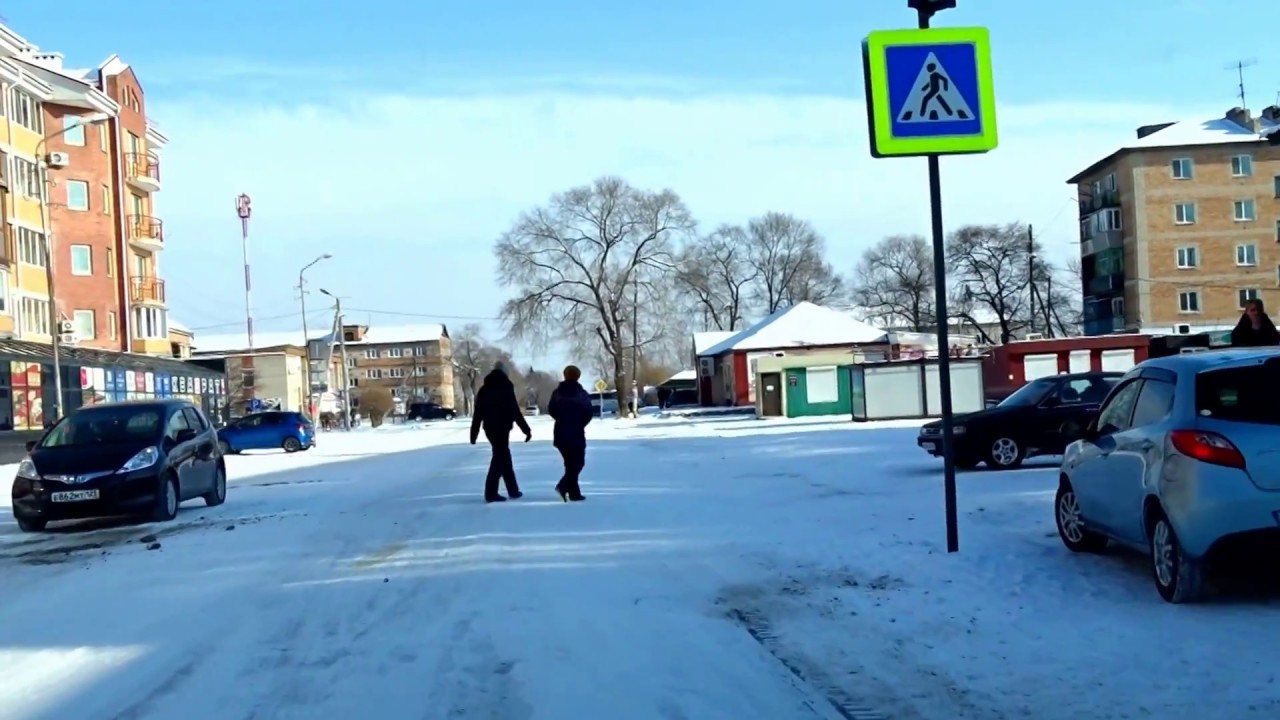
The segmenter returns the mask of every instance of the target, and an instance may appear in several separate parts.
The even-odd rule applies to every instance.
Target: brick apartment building
[[[454,372],[451,342],[445,325],[431,325],[378,328],[364,325],[344,325],[342,330],[348,359],[348,374],[353,390],[375,386],[388,387],[396,397],[429,399],[448,407],[454,407]]]
[[[76,346],[166,356],[172,355],[168,326],[165,285],[158,272],[157,256],[164,248],[163,224],[153,211],[153,195],[160,189],[159,150],[168,140],[147,120],[143,90],[132,68],[114,55],[93,69],[66,68],[61,54],[41,52],[33,48],[14,58],[26,70],[51,86],[54,91],[42,102],[47,152],[48,217],[54,257],[55,289],[61,318],[72,327]]]
[[[1271,106],[1256,115],[1238,107],[1217,118],[1139,127],[1136,139],[1068,180],[1077,187],[1080,206],[1081,250],[1086,335],[1131,331],[1184,334],[1228,331],[1237,323],[1244,301],[1261,297],[1271,309],[1280,307],[1280,107]]]

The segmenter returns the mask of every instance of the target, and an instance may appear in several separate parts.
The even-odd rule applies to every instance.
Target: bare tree
[[[890,326],[904,325],[915,331],[919,332],[935,326],[933,256],[932,247],[924,237],[917,235],[896,235],[885,238],[865,251],[855,267],[851,284],[851,301],[865,312],[868,319]]]
[[[748,256],[747,233],[742,227],[731,225],[722,225],[715,231],[686,246],[678,261],[675,277],[678,288],[691,296],[695,308],[704,318],[703,328],[724,331],[738,330],[745,319],[753,286],[761,276],[761,272]]]
[[[749,222],[746,231],[748,261],[758,273],[753,289],[754,298],[763,314],[771,314],[788,305],[803,301],[820,303],[836,299],[841,291],[841,280],[825,259],[825,240],[806,222],[788,214],[770,212]]]
[[[985,319],[999,328],[999,342],[1006,343],[1027,327],[1030,304],[1030,251],[1039,251],[1028,247],[1026,226],[1015,223],[1004,225],[965,226],[952,233],[947,244],[947,260],[957,297],[951,316],[962,319],[976,327],[986,342],[992,341],[982,329]]]
[[[1079,259],[1071,258],[1062,268],[1036,257],[1034,271],[1036,299],[1035,316],[1029,324],[1033,332],[1040,332],[1049,337],[1066,337],[1079,334],[1083,320],[1083,295]]]
[[[625,365],[630,338],[625,325],[634,322],[636,297],[649,298],[674,269],[678,241],[694,230],[695,222],[684,203],[672,190],[648,191],[635,188],[620,178],[607,177],[553,196],[547,206],[527,212],[495,243],[499,284],[514,288],[516,295],[503,304],[502,315],[511,338],[526,340],[536,347],[564,337],[585,355],[593,347],[603,349],[611,363],[616,388],[629,387]]]

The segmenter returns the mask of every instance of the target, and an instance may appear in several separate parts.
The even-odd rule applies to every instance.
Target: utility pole
[[[248,195],[241,193],[237,199],[237,214],[241,221],[242,235],[242,252],[244,267],[246,326],[248,350],[247,354],[241,361],[243,370],[253,371],[254,365],[254,338],[251,297],[251,275],[248,252],[249,223],[251,216],[251,200]],[[243,378],[246,373],[242,373],[241,390],[246,406],[246,412],[250,411],[256,392],[256,372],[254,384],[246,388]]]
[[[329,253],[325,253],[301,268],[298,277],[298,288],[302,314],[303,344],[305,352],[304,374],[305,404],[308,414],[312,414],[312,400],[313,392],[311,376],[311,362],[310,341],[307,326],[307,314],[305,300],[306,293],[304,276],[306,271],[317,263],[332,257]]]
[[[640,392],[640,387],[638,383],[638,349],[639,345],[638,306],[638,298],[639,282],[633,288],[633,324],[632,371],[632,414],[638,416]]]
[[[345,341],[345,333],[343,329],[345,325],[345,319],[342,312],[340,299],[335,297],[335,309],[338,320],[337,322],[339,335],[340,354],[342,365],[342,379],[343,389],[342,394],[344,410],[343,417],[343,423],[344,429],[349,431],[351,427],[350,381],[348,359]]]
[[[1035,254],[1033,228],[1029,223],[1027,231],[1028,275],[1029,303],[1029,324],[1027,332],[1029,334],[1033,332],[1036,318],[1035,299],[1036,294],[1035,283]]]

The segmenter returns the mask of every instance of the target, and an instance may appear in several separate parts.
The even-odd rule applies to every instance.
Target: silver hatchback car
[[[1216,551],[1239,542],[1277,538],[1280,533],[1280,347],[1199,352],[1148,360],[1128,372],[1110,393],[1081,439],[1068,446],[1061,469],[1055,504],[1056,527],[1065,546],[1075,552],[1101,552],[1111,541],[1149,554],[1157,591],[1167,602],[1192,602],[1204,594],[1206,564]]]

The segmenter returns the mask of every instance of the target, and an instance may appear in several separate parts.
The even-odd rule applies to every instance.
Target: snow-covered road
[[[463,423],[325,436],[315,452],[232,457],[229,503],[213,510],[191,503],[173,524],[94,527],[24,537],[0,514],[0,719],[168,720],[409,718],[582,719],[1031,718],[1271,718],[1280,713],[1272,650],[1280,624],[1266,598],[1187,608],[1159,602],[1139,561],[1068,555],[1051,532],[1052,466],[1007,473],[966,473],[961,477],[962,554],[943,554],[937,465],[910,445],[914,430],[740,420],[694,421],[670,418],[594,425],[584,504],[562,504],[550,492],[559,468],[542,418],[535,423],[536,442],[514,447],[525,499],[491,507],[479,502],[486,448],[468,446]]]

